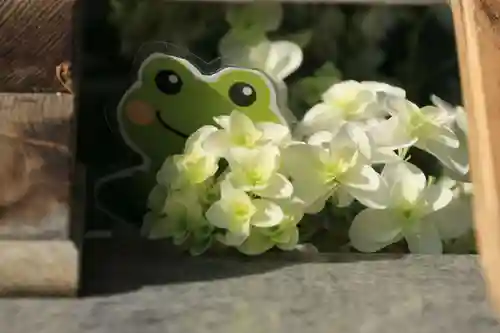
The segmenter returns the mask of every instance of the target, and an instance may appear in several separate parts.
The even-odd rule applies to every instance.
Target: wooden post
[[[474,184],[474,213],[478,246],[485,279],[489,290],[490,297],[496,309],[500,312],[500,144],[500,0],[451,0],[459,57],[462,86],[465,106],[468,112],[469,130],[469,145],[472,180]]]
[[[75,295],[78,289],[79,239],[80,228],[83,224],[82,217],[82,198],[75,199],[75,190],[81,195],[82,172],[75,167],[76,122],[72,94],[60,93],[67,90],[56,77],[56,69],[59,64],[72,61],[72,52],[75,42],[73,25],[76,0],[2,0],[0,4],[0,209],[0,296],[21,295]]]

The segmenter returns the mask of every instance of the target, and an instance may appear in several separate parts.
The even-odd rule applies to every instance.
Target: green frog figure
[[[156,53],[149,56],[142,64],[138,72],[138,77],[121,99],[117,109],[117,115],[120,132],[126,144],[142,157],[143,164],[101,178],[96,185],[96,193],[97,207],[114,219],[140,225],[143,216],[146,211],[147,197],[156,183],[156,173],[169,155],[181,153],[187,138],[201,126],[214,123],[213,118],[222,115],[227,115],[236,109],[244,113],[254,121],[290,124],[295,121],[290,111],[281,105],[284,96],[278,95],[276,85],[265,74],[257,70],[233,67],[227,67],[209,75],[201,73],[195,66],[185,59],[160,53]]]

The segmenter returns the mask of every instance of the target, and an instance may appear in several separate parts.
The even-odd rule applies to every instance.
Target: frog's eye
[[[171,70],[160,70],[155,77],[155,82],[156,86],[162,93],[170,95],[174,95],[180,92],[182,88],[183,84],[182,80],[178,74]]]
[[[229,96],[232,102],[237,105],[241,107],[247,107],[252,105],[256,101],[257,97],[256,91],[255,91],[254,87],[247,83],[241,82],[236,82],[230,87],[229,92]]]

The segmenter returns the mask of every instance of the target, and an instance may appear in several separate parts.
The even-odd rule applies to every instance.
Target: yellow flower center
[[[243,220],[247,219],[251,216],[253,212],[252,211],[251,206],[249,206],[247,202],[241,201],[236,201],[232,203],[232,208],[234,216],[239,220]]]
[[[244,133],[238,134],[233,136],[233,143],[236,145],[246,147],[250,147],[254,146],[261,136],[262,135],[258,132],[250,133],[246,132],[248,133]]]

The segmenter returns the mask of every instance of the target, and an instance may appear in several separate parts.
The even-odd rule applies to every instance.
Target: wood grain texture
[[[426,5],[445,4],[447,0],[265,0],[268,1],[288,2],[305,3],[320,3],[341,4],[345,4],[372,5],[377,4],[384,5]],[[235,3],[242,2],[250,2],[256,0],[195,0],[201,2],[231,2]],[[171,0],[169,1],[186,2],[191,2],[194,0]]]
[[[75,245],[70,241],[6,241],[0,240],[0,297],[13,296],[75,296],[78,290],[79,274],[79,256]]]
[[[461,80],[465,106],[468,111],[469,131],[469,146],[472,180],[474,184],[474,210],[477,241],[484,273],[492,301],[500,315],[500,148],[497,143],[500,133],[500,0],[451,0],[460,65]]]
[[[1,0],[0,8],[0,91],[7,92],[52,92],[64,90],[55,75],[57,65],[72,58],[73,36],[73,10],[76,0]]]
[[[73,113],[73,97],[69,95],[43,94],[0,94],[0,239],[64,239],[69,236],[71,224],[72,193],[74,176],[74,150],[76,135]]]

